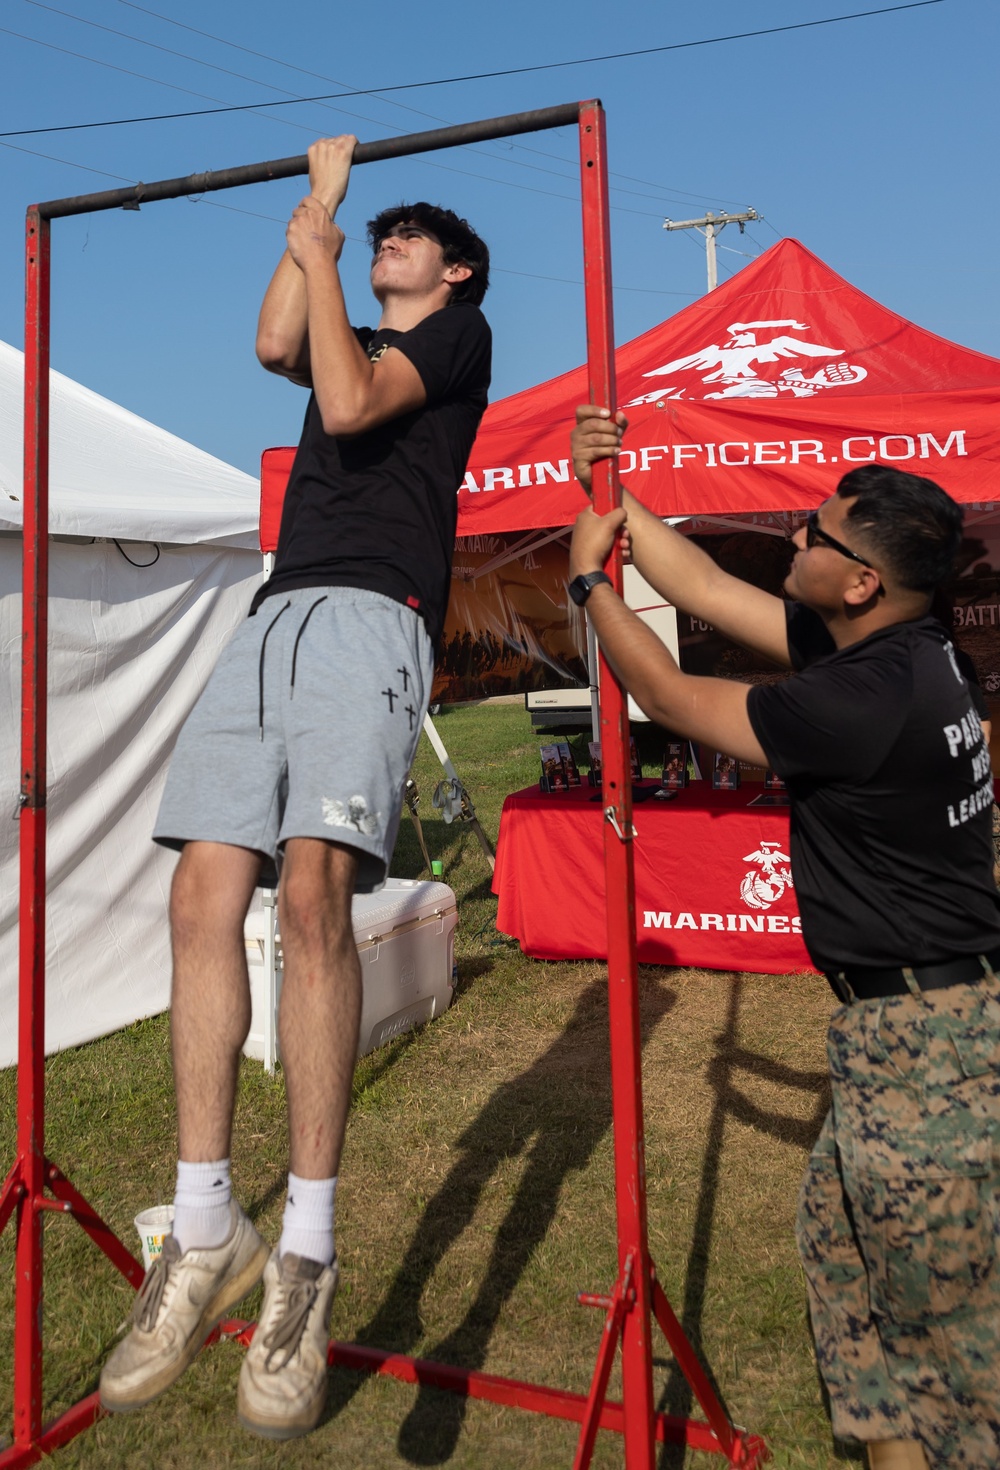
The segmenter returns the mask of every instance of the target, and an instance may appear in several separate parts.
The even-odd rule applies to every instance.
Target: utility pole
[[[717,215],[708,210],[702,218],[678,222],[666,218],[662,227],[668,231],[692,228],[698,229],[704,235],[706,242],[708,291],[715,289],[717,285],[716,237],[728,223],[738,223],[741,235],[744,231],[746,221],[756,221],[759,217],[755,210],[750,209],[738,214],[721,213]]]

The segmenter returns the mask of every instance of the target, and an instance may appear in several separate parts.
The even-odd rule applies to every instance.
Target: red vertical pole
[[[36,1443],[41,1432],[42,1390],[42,1212],[35,1207],[44,1193],[45,858],[48,548],[49,279],[51,225],[32,206],[26,220],[26,274],[22,638],[19,965],[18,1155],[23,1189],[18,1205],[15,1256],[16,1281],[15,1298],[14,1432],[18,1447]]]
[[[651,1277],[648,1247],[636,945],[630,747],[626,695],[601,653],[600,703],[608,938],[609,1004],[619,1276],[623,1280],[631,1256],[631,1286],[623,1328],[623,1385],[626,1470],[652,1470],[654,1455],[654,1417],[651,1334]],[[590,402],[617,409],[613,333],[605,114],[598,100],[580,106],[581,173],[589,391]],[[594,466],[593,495],[595,510],[606,513],[622,502],[615,462],[608,460]],[[619,595],[622,591],[621,555],[616,545],[607,568]]]

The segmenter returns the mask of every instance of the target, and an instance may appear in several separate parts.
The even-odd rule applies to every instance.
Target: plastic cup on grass
[[[161,1253],[165,1236],[170,1233],[174,1215],[174,1206],[170,1204],[151,1207],[139,1213],[135,1218],[134,1223],[140,1237],[144,1269],[148,1271],[154,1261]]]

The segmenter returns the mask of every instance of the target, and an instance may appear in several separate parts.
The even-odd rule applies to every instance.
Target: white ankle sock
[[[228,1238],[231,1228],[230,1203],[232,1196],[229,1158],[216,1162],[178,1162],[173,1233],[182,1252],[190,1249],[211,1248],[220,1245]]]
[[[321,1180],[305,1179],[289,1172],[287,1198],[283,1218],[282,1232],[278,1245],[279,1256],[291,1252],[327,1266],[331,1264],[335,1256],[334,1237],[334,1201],[337,1178]]]

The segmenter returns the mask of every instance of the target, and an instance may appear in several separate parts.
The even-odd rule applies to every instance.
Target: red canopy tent
[[[720,288],[616,351],[618,394],[631,422],[620,467],[627,483],[646,504],[663,516],[743,519],[779,535],[791,532],[770,513],[801,511],[823,502],[847,468],[875,459],[935,478],[961,502],[1000,503],[1000,361],[943,340],[869,299],[794,240],[783,240]],[[458,536],[464,540],[449,615],[452,640],[515,630],[525,650],[523,666],[511,667],[505,646],[500,673],[490,664],[474,689],[437,691],[436,698],[465,698],[570,676],[579,636],[568,605],[561,624],[552,614],[564,576],[565,546],[553,546],[541,554],[516,533],[568,526],[585,502],[568,461],[568,430],[575,405],[588,397],[583,366],[488,407],[459,494]],[[262,456],[261,545],[266,552],[276,546],[281,504],[295,450],[273,448]],[[536,581],[546,604],[540,621],[530,595]],[[1000,666],[991,648],[984,674]]]
[[[805,509],[823,501],[846,468],[875,459],[935,478],[961,502],[1000,502],[1000,361],[944,340],[897,315],[852,286],[794,239],[781,241],[721,287],[616,351],[618,395],[631,420],[621,470],[639,499],[663,516]],[[586,368],[579,368],[490,405],[484,417],[459,498],[458,536],[567,525],[585,502],[568,463],[567,433],[575,405],[586,400]],[[272,550],[293,450],[267,450],[262,470],[262,546]]]
[[[1000,501],[1000,361],[946,341],[893,313],[853,287],[795,240],[783,240],[728,282],[616,352],[618,395],[631,423],[620,470],[639,499],[662,516],[802,509],[822,502],[846,468],[875,459],[939,479],[955,498],[967,502]],[[583,503],[567,461],[567,429],[575,405],[587,398],[582,367],[492,405],[485,416],[459,498],[459,535],[568,524]]]

